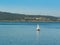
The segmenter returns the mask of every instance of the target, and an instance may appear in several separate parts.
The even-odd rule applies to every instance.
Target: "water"
[[[0,22],[0,45],[60,45],[60,22],[12,22],[14,23],[10,22]],[[36,31],[36,25],[39,24],[40,26],[41,31],[40,29],[40,31]]]

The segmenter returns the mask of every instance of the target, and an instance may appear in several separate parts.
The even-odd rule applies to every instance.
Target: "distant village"
[[[4,21],[13,22],[60,22],[60,17],[49,16],[41,15],[31,15],[19,14],[6,12],[0,12],[0,21]]]

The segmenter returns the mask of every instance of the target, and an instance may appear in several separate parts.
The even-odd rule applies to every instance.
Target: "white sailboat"
[[[38,24],[37,25],[37,29],[36,27],[37,31],[40,31],[40,28]]]

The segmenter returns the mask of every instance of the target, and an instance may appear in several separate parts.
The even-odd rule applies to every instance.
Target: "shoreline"
[[[32,23],[37,22],[60,22],[60,21],[0,21],[1,22],[34,22]]]

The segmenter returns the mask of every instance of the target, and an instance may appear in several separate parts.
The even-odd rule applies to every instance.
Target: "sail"
[[[37,23],[37,28],[35,29],[40,29],[39,25]]]

